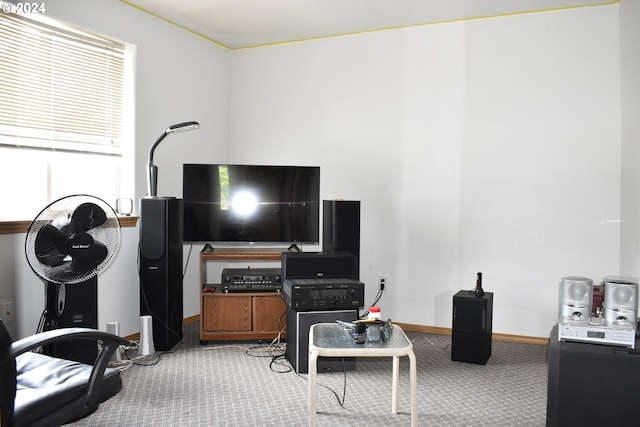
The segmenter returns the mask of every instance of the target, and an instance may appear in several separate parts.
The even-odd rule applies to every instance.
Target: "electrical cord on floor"
[[[280,363],[281,359],[285,358],[286,354],[286,343],[281,342],[281,338],[282,334],[286,328],[286,325],[284,328],[280,329],[276,337],[272,340],[270,344],[266,346],[252,347],[254,348],[247,349],[246,354],[253,357],[267,357],[271,358],[269,366],[270,370],[277,373],[284,373],[289,372],[289,368],[287,365]],[[285,370],[276,369],[277,366],[285,367]],[[258,354],[252,353],[256,351],[258,351]]]
[[[129,352],[139,350],[139,341],[133,339],[128,346],[119,346],[123,351],[123,355],[127,359],[119,360],[110,361],[107,367],[121,369],[119,370],[123,371],[134,365],[141,366],[152,366],[158,364],[161,358],[162,352],[158,352],[148,355],[139,355],[134,357],[130,357]]]
[[[344,409],[344,404],[346,397],[347,375],[346,363],[344,358],[342,358],[343,372],[343,391],[342,398],[339,397],[337,392],[330,387],[318,382],[317,381],[317,385],[326,389],[330,391],[336,398],[339,405]],[[308,381],[308,377],[306,377],[296,372],[289,358],[285,356],[286,360],[288,361],[290,366],[290,370],[294,372],[299,377]]]
[[[278,373],[287,373],[292,371],[291,365],[287,363],[288,360],[285,352],[283,354],[273,357],[270,362],[269,367],[271,371]],[[283,369],[278,369],[275,367],[280,367]]]

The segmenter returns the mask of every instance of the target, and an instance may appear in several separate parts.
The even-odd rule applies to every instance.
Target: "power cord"
[[[193,247],[193,244],[191,244],[189,248],[189,251],[187,255],[187,259],[186,259],[182,275],[183,279],[185,277],[188,266],[192,251]]]
[[[374,306],[378,305],[377,304],[380,300],[383,294],[384,290],[384,284],[381,284],[380,288],[379,288],[375,298],[373,302],[369,305],[369,307]],[[360,319],[367,318],[369,313],[369,312],[368,308],[367,311],[360,316]]]
[[[118,360],[109,362],[108,367],[118,369],[122,371],[129,369],[132,365],[143,366],[152,366],[159,363],[162,353],[156,353],[149,355],[140,355],[132,358],[128,355],[130,351],[139,351],[139,341],[135,340],[131,340],[129,345],[122,345],[119,347],[123,350],[124,356],[128,359],[124,360]]]
[[[346,359],[342,358],[343,376],[343,391],[341,399],[337,392],[330,387],[321,383],[317,382],[317,385],[324,388],[328,390],[335,396],[338,403],[343,409],[344,407],[346,397],[347,377],[347,372],[345,360]],[[293,365],[288,357],[286,357],[290,367],[290,371],[292,371],[299,377],[307,381],[308,381],[308,377],[302,375],[295,371]]]

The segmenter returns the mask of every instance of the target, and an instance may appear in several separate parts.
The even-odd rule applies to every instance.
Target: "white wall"
[[[135,194],[131,194],[137,209],[138,201],[146,192],[145,166],[149,148],[169,125],[196,119],[202,125],[199,130],[168,136],[156,150],[153,162],[159,167],[158,195],[182,197],[182,164],[189,162],[213,162],[228,159],[229,139],[229,115],[230,55],[228,51],[213,43],[118,1],[110,0],[57,0],[47,2],[47,16],[109,36],[134,45],[136,50],[135,105]],[[99,328],[106,329],[106,322],[120,321],[122,336],[139,331],[139,283],[137,271],[138,230],[134,228],[123,229],[121,248],[115,260],[98,278],[99,296]],[[12,331],[15,338],[33,334],[44,305],[44,288],[42,283],[30,269],[23,254],[24,234],[0,236],[0,254],[16,254],[0,261],[0,270],[5,281],[0,287],[0,296],[16,294],[16,330]],[[185,315],[199,314],[197,254],[190,264],[184,281]]]
[[[640,0],[623,0],[620,5],[621,63],[621,85],[624,89],[621,94],[621,119],[622,165],[622,185],[621,189],[622,197],[621,248],[621,273],[630,276],[640,277],[640,196],[640,153],[640,124],[638,120],[640,115],[640,51],[637,47],[640,39]]]
[[[58,0],[47,3],[47,14],[135,44],[138,56],[136,82],[136,147],[135,200],[145,193],[144,165],[149,148],[166,126],[191,119],[201,122],[201,130],[169,136],[156,151],[155,162],[160,168],[159,195],[181,196],[181,163],[232,161],[240,163],[309,164],[322,166],[322,197],[362,200],[361,278],[367,283],[367,298],[373,298],[378,274],[388,275],[390,284],[381,304],[385,313],[397,321],[450,328],[451,296],[459,289],[472,289],[477,271],[484,272],[486,290],[495,292],[494,332],[546,337],[557,316],[557,285],[561,277],[578,273],[597,280],[620,269],[620,190],[636,201],[638,192],[626,181],[620,186],[620,24],[623,30],[622,50],[628,54],[635,33],[619,21],[619,5],[613,5],[445,24],[229,52],[216,45],[114,0]],[[122,246],[116,260],[99,278],[100,327],[109,321],[121,321],[124,336],[138,331],[137,228],[124,229]],[[17,337],[32,334],[45,301],[42,284],[30,270],[22,252],[24,234],[0,236],[0,298],[17,298]],[[194,248],[184,282],[185,316],[198,314],[198,246]],[[635,253],[639,227],[632,227],[632,243],[623,246],[625,255]],[[633,254],[622,272],[640,270]]]
[[[476,271],[484,272],[485,290],[495,292],[494,332],[545,337],[557,319],[557,289],[560,277],[581,274],[597,280],[619,272],[620,169],[620,101],[618,7],[614,5],[462,22],[233,51],[232,128],[233,140],[231,158],[237,163],[316,164],[322,166],[321,197],[362,200],[361,278],[367,285],[367,300],[374,297],[378,274],[389,275],[389,288],[381,303],[385,314],[400,322],[447,327],[451,325],[451,296],[459,290],[474,287]]]

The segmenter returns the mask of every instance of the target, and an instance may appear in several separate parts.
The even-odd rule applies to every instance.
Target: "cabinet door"
[[[476,334],[483,334],[487,329],[487,300],[482,298],[462,298],[454,296],[453,303],[453,322],[452,329],[456,332]]]
[[[271,295],[267,296],[253,296],[253,331],[278,331],[286,326],[286,306],[280,295]]]
[[[251,296],[212,295],[203,297],[204,331],[250,331],[252,328],[251,311]]]

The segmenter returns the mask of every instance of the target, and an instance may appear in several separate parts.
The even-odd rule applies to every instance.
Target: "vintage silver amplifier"
[[[601,317],[563,316],[560,319],[558,325],[558,337],[560,341],[572,341],[620,346],[635,349],[636,327],[636,323],[625,320],[608,321]]]

